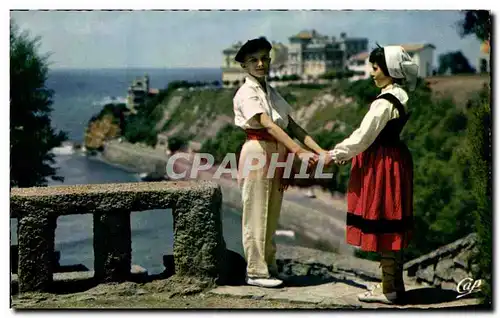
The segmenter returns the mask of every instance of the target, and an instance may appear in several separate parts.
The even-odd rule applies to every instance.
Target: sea
[[[104,104],[111,102],[124,102],[128,87],[135,78],[149,75],[151,88],[167,88],[169,82],[179,80],[207,82],[221,81],[221,69],[124,69],[50,69],[46,84],[54,93],[51,117],[52,125],[55,129],[65,131],[72,143],[83,143],[84,131],[91,117],[99,112]],[[165,269],[163,265],[163,255],[173,254],[173,224],[171,210],[167,209],[131,212],[132,242],[132,263],[146,268],[150,274],[159,274]],[[70,144],[53,149],[58,176],[65,177],[63,182],[49,180],[48,186],[86,184],[120,183],[141,181],[139,175],[102,162],[79,152],[75,152]],[[94,270],[92,214],[59,216],[55,236],[55,249],[60,252],[60,265],[83,265],[89,270]],[[241,240],[241,211],[224,205],[222,211],[223,233],[227,248],[244,255]],[[276,236],[277,243],[294,245],[299,244],[292,234]],[[11,245],[17,244],[17,220],[11,219]],[[284,233],[290,233],[285,229],[279,229]]]

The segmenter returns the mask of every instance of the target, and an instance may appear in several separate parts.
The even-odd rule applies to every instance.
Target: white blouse
[[[264,128],[254,116],[260,113],[266,113],[272,120],[277,125],[284,129],[288,126],[288,115],[294,110],[279,93],[271,86],[266,81],[266,87],[267,95],[259,83],[254,78],[247,76],[243,85],[237,91],[233,99],[234,120],[236,125],[244,129],[259,129]]]
[[[380,99],[373,101],[368,112],[364,117],[360,125],[350,136],[340,143],[335,146],[329,153],[335,161],[343,161],[348,160],[367,149],[375,140],[379,134],[386,125],[389,120],[399,118],[399,113],[396,107],[394,106],[388,101],[384,99]],[[405,90],[400,86],[396,84],[393,84],[381,90],[379,96],[385,93],[391,93],[401,102],[407,112],[407,106],[408,96]]]

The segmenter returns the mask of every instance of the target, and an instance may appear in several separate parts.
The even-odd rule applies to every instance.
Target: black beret
[[[248,41],[240,48],[235,57],[235,61],[242,63],[244,62],[244,59],[247,54],[251,54],[256,52],[259,50],[264,49],[270,51],[272,47],[271,43],[264,37],[258,37],[260,38],[253,39]]]

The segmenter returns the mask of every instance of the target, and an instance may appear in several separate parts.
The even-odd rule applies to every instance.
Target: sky
[[[122,68],[126,67],[149,68],[220,67],[223,60],[222,50],[239,41],[243,41],[260,36],[265,36],[271,40],[288,44],[288,37],[301,31],[314,29],[322,34],[339,38],[343,31],[349,37],[364,37],[369,39],[369,49],[374,48],[377,42],[381,45],[411,43],[432,43],[436,48],[434,55],[434,68],[440,53],[461,50],[472,65],[476,67],[481,43],[473,36],[460,38],[456,25],[463,15],[458,10],[406,10],[344,11],[332,10],[312,11],[308,10],[274,11],[142,11],[11,11],[11,17],[21,29],[29,31],[32,36],[41,36],[39,52],[52,54],[49,60],[52,68]]]

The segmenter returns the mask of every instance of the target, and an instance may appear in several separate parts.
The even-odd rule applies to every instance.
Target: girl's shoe
[[[271,278],[255,278],[247,277],[245,282],[249,285],[257,286],[259,287],[272,288],[278,287],[284,283],[280,280],[275,278],[269,277]]]
[[[358,294],[358,300],[364,302],[377,302],[387,304],[393,304],[397,301],[398,297],[397,292],[393,292],[384,294],[385,293],[380,292],[376,292],[376,290],[372,291],[368,291],[364,293],[360,294]]]
[[[378,302],[388,304],[393,304],[399,301],[404,293],[404,289],[401,291],[395,291],[387,293],[383,293],[383,288],[381,283],[379,283],[368,287],[368,291],[364,292],[365,293],[358,294],[358,300],[365,302]]]

